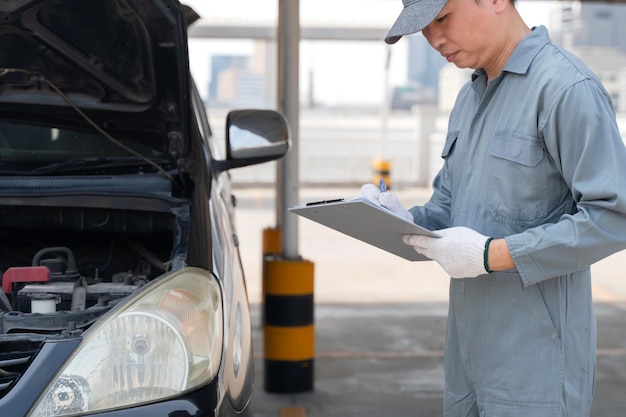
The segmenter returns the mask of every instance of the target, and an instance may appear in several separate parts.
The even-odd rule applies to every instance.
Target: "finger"
[[[403,237],[403,241],[405,244],[420,248],[425,248],[429,246],[430,246],[430,241],[435,238],[432,238],[428,237],[419,235],[404,235]]]
[[[369,183],[364,185],[361,188],[361,195],[365,197],[368,200],[377,204],[381,204],[379,202],[380,189],[373,184]]]
[[[399,201],[395,195],[389,192],[381,192],[379,196],[379,200],[381,205],[386,207],[393,208],[401,205]]]
[[[432,258],[431,249],[427,244],[427,242],[423,236],[415,235],[404,235],[403,238],[404,243],[412,247],[414,251],[429,258]]]
[[[442,238],[444,238],[450,236],[454,236],[455,234],[459,234],[459,233],[462,228],[456,227],[452,227],[454,228],[441,229],[436,231],[437,234]]]

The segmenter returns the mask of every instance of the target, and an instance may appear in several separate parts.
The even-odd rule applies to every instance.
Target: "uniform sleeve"
[[[561,172],[563,179],[571,191],[576,207],[574,214],[563,215],[558,222],[535,227],[505,238],[513,259],[525,285],[529,285],[548,279],[587,268],[592,264],[626,247],[626,150],[617,126],[612,105],[603,88],[592,80],[587,79],[571,86],[562,96],[555,98],[552,110],[546,112],[546,119],[539,122],[547,153]]]

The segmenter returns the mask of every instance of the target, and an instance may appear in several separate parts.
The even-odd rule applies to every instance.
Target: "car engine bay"
[[[164,212],[85,207],[25,207],[5,206],[0,208],[0,272],[2,276],[2,290],[0,294],[0,334],[16,333],[75,334],[84,330],[120,301],[170,269],[176,231],[176,214]]]

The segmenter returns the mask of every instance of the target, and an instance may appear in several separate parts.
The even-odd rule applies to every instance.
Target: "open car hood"
[[[73,105],[110,135],[130,138],[166,154],[171,154],[174,145],[178,158],[189,147],[184,138],[188,138],[190,106],[189,101],[190,81],[187,51],[187,24],[192,12],[174,0],[10,0],[0,2],[0,119],[61,127],[94,130]]]

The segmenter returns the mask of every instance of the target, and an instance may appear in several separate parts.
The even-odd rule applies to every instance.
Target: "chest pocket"
[[[548,211],[548,185],[546,162],[547,158],[544,154],[543,144],[539,138],[515,132],[499,130],[495,133],[489,144],[487,197],[489,209],[496,218],[507,223],[525,226],[533,226],[539,224],[546,218]]]

